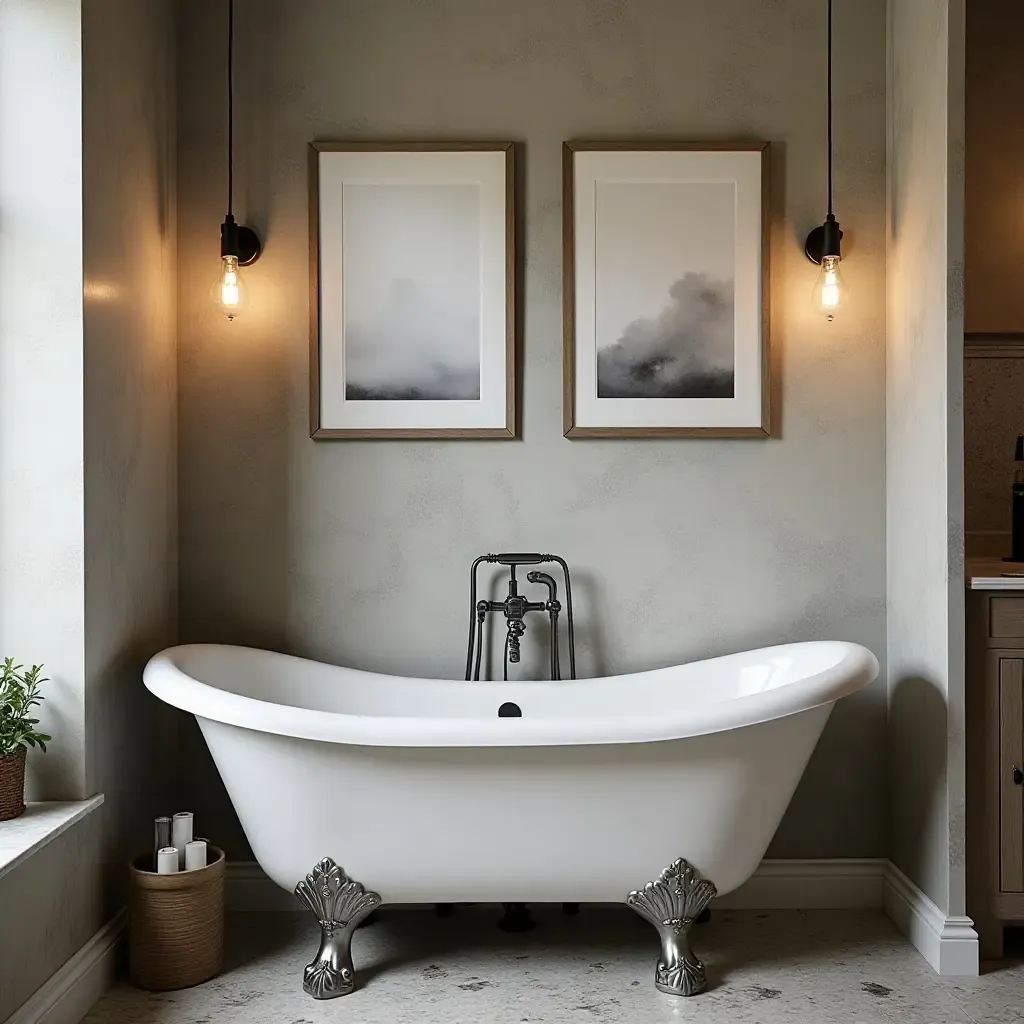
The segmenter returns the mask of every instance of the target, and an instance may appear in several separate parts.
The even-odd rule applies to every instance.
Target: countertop
[[[1024,591],[1024,562],[1011,562],[996,558],[980,558],[968,557],[965,563],[965,579],[967,588],[975,590],[1017,590]],[[1020,576],[1005,576],[1004,573],[1020,573]]]

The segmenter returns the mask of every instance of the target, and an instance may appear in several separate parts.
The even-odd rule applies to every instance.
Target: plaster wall
[[[127,858],[150,844],[153,815],[175,811],[168,803],[176,750],[176,715],[142,688],[141,672],[150,655],[175,641],[177,622],[176,159],[175,25],[171,0],[83,0],[83,179],[87,201],[84,211],[85,688],[86,790],[104,793],[106,898],[110,914],[121,903]]]
[[[965,914],[963,474],[963,149],[964,0],[889,0],[887,436],[887,540],[888,718],[890,859],[947,914]]]
[[[825,12],[820,0],[590,3],[579,0],[480,0],[390,1],[246,0],[236,20],[236,215],[259,228],[267,247],[247,276],[253,305],[248,319],[221,321],[210,301],[225,195],[224,26],[204,0],[179,4],[179,342],[180,616],[182,640],[250,643],[368,669],[422,676],[461,676],[464,660],[468,566],[476,554],[495,549],[550,549],[565,555],[575,572],[580,670],[589,675],[641,669],[791,640],[841,636],[885,654],[885,8],[882,0],[836,5],[836,198],[848,235],[844,270],[854,301],[843,319],[829,326],[812,312],[814,269],[802,255],[803,238],[825,212]],[[308,438],[308,258],[306,144],[314,139],[508,139],[521,145],[518,196],[523,416],[520,441],[314,442]],[[769,139],[772,143],[772,322],[777,420],[772,440],[568,441],[561,437],[561,145],[571,138]],[[872,856],[885,854],[884,683],[838,706],[772,848],[773,856]],[[249,851],[195,727],[188,724],[182,800],[203,817],[202,829],[240,858]],[[534,647],[523,670],[539,672],[542,660]]]

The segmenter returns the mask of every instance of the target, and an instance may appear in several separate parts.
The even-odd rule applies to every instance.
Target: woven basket
[[[163,876],[152,871],[152,854],[142,855],[131,864],[131,887],[129,909],[129,952],[131,981],[139,988],[156,991],[180,989],[204,982],[219,973],[223,965],[224,929],[224,878],[225,858],[222,850],[210,845],[208,849],[209,864],[205,867]]]
[[[25,747],[19,747],[15,752],[0,758],[0,821],[10,820],[19,817],[25,810],[24,796],[26,753]]]

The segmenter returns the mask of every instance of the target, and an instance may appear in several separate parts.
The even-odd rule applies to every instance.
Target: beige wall
[[[845,319],[829,327],[811,312],[814,269],[801,254],[804,235],[824,217],[824,6],[817,0],[751,5],[748,0],[607,3],[477,0],[362,2],[247,0],[238,13],[238,212],[266,237],[266,253],[248,275],[255,309],[233,325],[218,319],[210,301],[224,201],[223,25],[205,0],[182,0],[179,27],[179,141],[180,607],[182,640],[257,643],[365,668],[417,675],[459,676],[464,656],[467,566],[477,553],[502,548],[552,549],[566,555],[578,578],[579,660],[583,674],[641,669],[775,642],[831,636],[864,642],[884,658],[884,298],[885,28],[883,0],[836,5],[836,202],[848,239],[844,269],[854,300]],[[509,139],[523,144],[519,202],[523,271],[523,440],[515,442],[313,443],[307,432],[307,142],[315,137]],[[561,141],[592,137],[759,138],[773,142],[772,302],[779,424],[772,441],[568,441],[561,438]],[[772,849],[776,856],[884,855],[884,685],[838,706]],[[192,725],[185,762],[196,766],[183,797],[204,819],[200,828],[239,858],[247,847]]]
[[[1024,5],[1017,0],[971,0],[967,7],[965,290],[966,329],[970,332],[1024,332],[1024,290],[1021,286],[1021,268],[1024,263],[1024,185],[1024,133],[1021,129],[1021,99],[1024,94],[1024,62],[1020,61],[1024,34]]]
[[[963,594],[963,442],[962,419],[963,359],[962,237],[963,209],[963,0],[889,0],[888,287],[887,375],[887,612],[890,710],[889,719],[890,857],[946,914],[964,914]]]
[[[111,883],[108,908],[115,907],[127,857],[151,843],[152,816],[169,811],[167,786],[176,734],[174,714],[141,687],[141,669],[152,654],[175,641],[177,604],[177,480],[175,114],[174,23],[171,0],[84,0],[82,22],[83,58],[84,263],[85,363],[85,635],[87,792],[105,792],[106,845]]]

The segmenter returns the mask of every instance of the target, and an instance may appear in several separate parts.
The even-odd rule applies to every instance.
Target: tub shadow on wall
[[[887,747],[890,785],[890,846],[894,864],[944,909],[939,897],[948,890],[949,852],[945,843],[936,843],[935,836],[945,833],[947,812],[946,801],[947,711],[946,698],[932,681],[917,676],[899,678],[892,692],[889,706]]]

